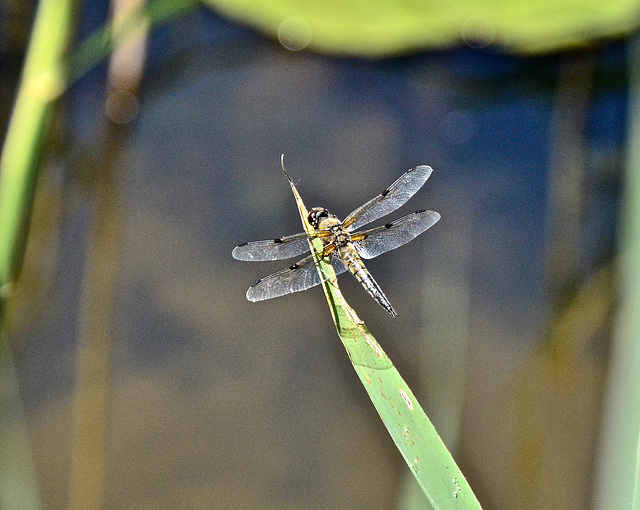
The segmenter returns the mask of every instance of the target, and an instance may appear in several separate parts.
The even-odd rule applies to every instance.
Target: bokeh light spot
[[[495,35],[495,28],[493,22],[485,17],[476,15],[470,17],[463,23],[461,31],[462,37],[466,44],[473,48],[485,48],[492,42]]]
[[[311,39],[311,30],[309,25],[305,20],[298,18],[288,18],[279,25],[278,32],[278,38],[281,44],[286,48],[292,51],[298,51],[304,49],[309,43]]]
[[[105,112],[108,118],[115,123],[120,124],[126,124],[132,121],[137,117],[139,109],[138,101],[134,94],[128,91],[120,91],[116,90],[109,95],[105,103]]]

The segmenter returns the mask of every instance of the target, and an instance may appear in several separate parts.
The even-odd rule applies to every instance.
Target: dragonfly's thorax
[[[338,247],[344,246],[351,241],[351,237],[348,231],[343,226],[342,222],[334,215],[330,213],[324,208],[313,208],[309,214],[309,222],[318,230],[329,232],[331,235],[324,238],[325,244],[332,244]]]
[[[349,233],[343,227],[341,223],[329,228],[328,230],[333,234],[331,242],[338,248],[346,245],[351,242],[351,237]]]

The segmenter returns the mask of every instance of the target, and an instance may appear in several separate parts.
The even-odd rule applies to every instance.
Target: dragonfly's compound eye
[[[314,208],[309,212],[308,219],[309,223],[315,228],[317,228],[321,221],[329,217],[329,214],[327,210],[323,208]]]

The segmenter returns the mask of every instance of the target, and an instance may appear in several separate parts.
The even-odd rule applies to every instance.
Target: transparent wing
[[[350,232],[390,213],[400,207],[410,199],[424,184],[432,173],[432,168],[425,165],[421,165],[409,170],[405,173],[379,195],[361,206],[352,212],[343,222],[343,226]]]
[[[254,283],[248,290],[246,294],[247,299],[252,302],[265,300],[274,298],[288,294],[302,291],[317,285],[321,283],[318,272],[313,261],[312,254],[295,264],[263,278]],[[331,263],[336,274],[340,274],[347,270],[344,265],[337,257],[331,257]]]
[[[285,259],[295,257],[309,251],[309,246],[305,232],[277,239],[247,242],[239,245],[232,250],[232,255],[235,259],[243,261],[269,261]]]
[[[441,217],[438,212],[422,210],[405,216],[383,226],[366,231],[354,234],[352,237],[354,246],[361,257],[366,259],[370,259],[388,251],[395,249],[407,243],[434,225]]]

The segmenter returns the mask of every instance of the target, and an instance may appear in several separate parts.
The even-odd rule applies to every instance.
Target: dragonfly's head
[[[339,223],[340,223],[337,217],[324,208],[317,207],[310,210],[308,217],[308,222],[315,228],[313,229],[327,230],[331,227]]]

